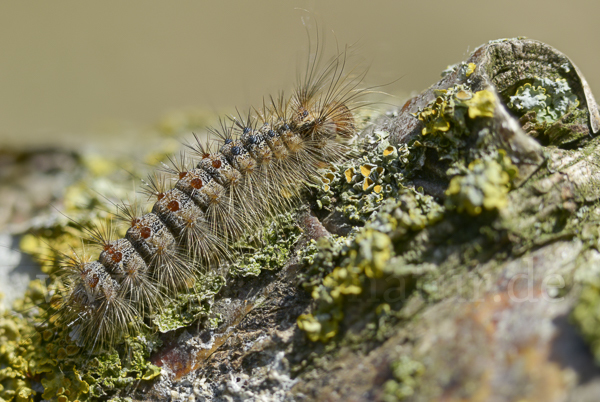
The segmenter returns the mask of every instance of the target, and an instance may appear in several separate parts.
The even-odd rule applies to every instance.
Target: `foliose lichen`
[[[378,145],[365,152],[360,160],[346,165],[343,174],[331,174],[326,192],[333,195],[338,203],[329,206],[330,210],[348,211],[348,206],[360,206],[347,216],[361,223],[367,221],[365,227],[355,231],[345,238],[335,237],[331,240],[322,240],[316,247],[318,251],[315,256],[315,246],[311,249],[310,258],[305,258],[306,273],[304,286],[309,289],[318,306],[313,313],[301,315],[297,320],[299,328],[305,331],[310,340],[326,342],[337,335],[340,323],[344,317],[344,303],[347,297],[360,295],[370,280],[381,278],[386,269],[393,267],[387,264],[394,254],[394,242],[410,232],[416,232],[442,219],[444,209],[429,196],[421,194],[405,185],[405,179],[401,171],[407,162],[408,150],[404,146],[401,152],[387,142],[387,133],[375,132]],[[379,192],[374,190],[378,182],[383,187]],[[383,186],[390,187],[384,190]]]
[[[241,256],[230,264],[228,270],[229,275],[236,277],[257,276],[264,270],[273,270],[282,268],[284,264],[288,259],[291,251],[303,232],[297,224],[297,213],[288,212],[278,215],[271,221],[258,233],[250,234],[235,244],[234,248],[242,251]]]
[[[490,91],[484,90],[473,93],[464,85],[457,85],[447,90],[437,90],[437,98],[416,114],[416,117],[423,122],[425,126],[422,131],[423,136],[430,134],[442,136],[449,140],[468,135],[470,131],[466,130],[465,119],[466,114],[472,119],[479,117],[493,117],[495,106],[495,97]]]
[[[447,195],[446,206],[450,209],[455,209],[459,212],[465,211],[472,215],[478,215],[484,210],[492,211],[504,208],[508,202],[507,196],[511,186],[511,180],[518,174],[518,170],[503,150],[499,150],[494,158],[488,157],[474,160],[462,172],[451,179],[449,186],[445,193]]]
[[[383,401],[390,402],[401,401],[411,396],[415,393],[415,389],[418,384],[418,380],[425,370],[425,366],[420,362],[411,359],[407,356],[401,356],[400,358],[392,363],[391,367],[393,378],[385,382],[383,386],[384,390]]]
[[[388,139],[389,134],[384,131],[377,131],[362,140],[363,156],[349,161],[339,166],[332,166],[328,169],[324,169],[317,185],[315,198],[318,208],[327,210],[340,212],[355,225],[364,224],[374,212],[378,210],[384,200],[396,193],[404,187],[402,183],[404,179],[403,169],[408,163],[409,153],[407,145],[392,146]]]
[[[535,112],[535,119],[540,123],[553,123],[559,120],[563,116],[575,109],[580,105],[579,100],[572,90],[567,80],[563,78],[552,79],[536,77],[533,81],[525,83],[517,88],[513,96],[511,96],[508,105],[512,110],[521,115],[531,112]]]
[[[351,245],[344,248],[339,256],[345,260],[342,266],[337,267],[323,279],[323,282],[312,290],[312,297],[320,304],[316,313],[301,315],[297,320],[299,328],[304,330],[312,341],[321,341],[325,342],[337,334],[339,323],[343,318],[343,301],[345,296],[361,294],[366,278],[377,278],[382,276],[384,266],[391,256],[392,251],[390,238],[383,233],[370,229],[365,229],[357,235]]]
[[[490,120],[494,115],[496,104],[496,96],[488,90],[484,90],[473,93],[468,86],[460,84],[445,90],[435,90],[437,97],[414,115],[424,124],[421,138],[413,140],[408,144],[411,155],[409,175],[419,170],[425,162],[424,154],[428,148],[435,150],[440,161],[461,165],[465,164],[465,156],[463,151],[466,147],[472,131],[473,121],[483,118]]]

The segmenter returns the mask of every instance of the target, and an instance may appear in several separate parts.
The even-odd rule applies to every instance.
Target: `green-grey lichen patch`
[[[450,209],[455,209],[459,212],[465,211],[472,215],[478,215],[484,210],[492,211],[504,208],[508,203],[507,195],[510,189],[512,179],[518,174],[518,170],[501,149],[495,158],[488,157],[481,159],[477,159],[470,163],[467,169],[452,178],[446,193],[446,206]]]
[[[530,135],[549,145],[561,146],[581,140],[591,140],[589,126],[590,115],[587,109],[581,106],[581,101],[574,92],[566,78],[553,79],[536,77],[516,88],[513,95],[508,96],[508,107],[519,116],[524,130]]]
[[[329,274],[323,278],[323,282],[312,290],[312,297],[320,304],[316,313],[301,315],[298,319],[298,326],[307,333],[310,340],[326,342],[337,334],[339,323],[343,318],[343,301],[345,296],[352,295],[358,295],[362,293],[364,284],[368,278],[377,278],[383,276],[383,268],[391,256],[392,250],[390,238],[383,233],[369,229],[365,229],[356,236],[352,245],[343,251],[343,258],[347,260],[343,267],[338,266]]]
[[[419,377],[421,377],[425,370],[425,366],[420,362],[411,359],[407,356],[402,356],[397,360],[391,363],[391,368],[393,379],[386,381],[383,386],[384,394],[382,400],[386,402],[393,402],[403,400],[413,395],[418,384]]]
[[[264,270],[273,270],[281,268],[288,259],[293,246],[298,240],[302,233],[302,231],[296,223],[298,214],[289,212],[278,215],[271,221],[258,233],[250,234],[247,237],[236,243],[235,248],[243,251],[240,258],[238,258],[229,265],[228,271],[231,276],[236,277],[257,276]]]
[[[325,250],[320,253],[316,263],[326,258],[327,264],[334,269],[312,287],[311,295],[318,305],[313,313],[301,315],[298,319],[299,328],[306,332],[310,340],[326,342],[338,334],[340,324],[344,317],[344,304],[347,298],[361,295],[371,281],[380,278],[385,274],[395,275],[401,277],[414,275],[413,271],[407,266],[400,267],[390,261],[395,254],[394,243],[402,240],[408,233],[417,232],[443,218],[443,208],[429,197],[418,193],[411,188],[399,192],[396,199],[389,199],[371,221],[351,238],[346,240],[346,244],[332,252]]]
[[[172,331],[187,326],[196,321],[203,318],[209,318],[211,326],[216,327],[218,323],[218,317],[211,317],[211,307],[214,301],[215,296],[222,288],[226,283],[226,279],[222,276],[209,273],[197,279],[192,287],[186,292],[182,292],[167,302],[162,311],[157,314],[151,319],[161,333]]]
[[[397,194],[395,198],[390,198],[382,206],[381,210],[372,218],[367,227],[375,229],[385,233],[392,233],[397,242],[410,232],[417,232],[440,221],[444,217],[445,209],[435,201],[433,197],[423,194],[411,188],[407,188]]]
[[[117,354],[116,352],[104,354],[89,361],[85,367],[85,379],[89,381],[91,385],[90,390],[90,395],[94,397],[106,397],[121,389],[132,387],[141,380],[151,380],[159,376],[161,372],[160,368],[148,363],[150,352],[161,345],[157,338],[148,338],[137,336],[139,337],[127,339],[128,355],[124,360],[124,356]],[[149,348],[148,344],[154,344]]]
[[[388,139],[389,134],[384,131],[377,131],[370,135],[365,137],[361,144],[363,148],[361,157],[337,166],[332,166],[328,169],[323,169],[315,187],[316,191],[315,199],[319,209],[340,212],[355,225],[364,224],[371,215],[380,208],[384,200],[392,196],[404,187],[403,183],[404,177],[403,170],[408,162],[409,156],[408,148],[405,144],[395,146],[391,145]]]
[[[531,83],[527,82],[516,89],[515,94],[511,96],[508,105],[512,110],[521,115],[531,112],[535,112],[535,119],[540,123],[554,123],[563,116],[579,106],[580,102],[577,97],[573,92],[566,79],[558,79],[554,80],[547,78],[540,78],[536,77]]]
[[[421,169],[426,162],[425,152],[429,149],[435,150],[437,154],[437,162],[464,165],[466,159],[473,159],[473,155],[467,155],[465,152],[474,128],[474,123],[482,120],[491,121],[494,115],[497,101],[495,94],[489,90],[483,90],[474,92],[466,85],[460,84],[445,90],[436,90],[437,98],[416,113],[415,117],[423,123],[422,136],[408,144],[411,155],[408,176]],[[482,127],[477,127],[476,132],[480,132]]]
[[[140,381],[149,381],[160,374],[160,370],[149,362],[149,356],[160,344],[156,333],[170,331],[189,325],[196,320],[202,320],[210,327],[217,327],[220,316],[211,312],[215,297],[226,283],[225,277],[214,273],[208,272],[197,278],[188,292],[183,292],[172,298],[162,311],[150,317],[152,327],[142,326],[139,334],[125,340],[113,349],[99,352],[93,355],[78,351],[71,356],[69,352],[76,348],[75,342],[69,338],[69,328],[55,327],[50,323],[43,324],[47,331],[52,334],[50,342],[43,340],[29,347],[31,355],[29,366],[23,366],[20,362],[12,363],[23,370],[17,375],[13,369],[8,375],[23,378],[6,385],[5,389],[25,394],[31,387],[30,379],[34,376],[40,377],[40,382],[45,389],[44,398],[59,398],[63,400],[84,400],[121,394]],[[243,251],[263,244],[261,258],[250,261],[245,253],[231,263],[233,275],[259,274],[261,269],[279,269],[288,258],[290,251],[302,232],[295,223],[296,215],[282,214],[251,239],[247,238]],[[65,220],[39,231],[43,238],[27,235],[22,242],[22,247],[38,257],[43,264],[43,271],[50,274],[49,289],[60,294],[61,284],[56,275],[58,268],[55,260],[63,253],[68,254],[81,243],[81,232],[72,222]],[[32,332],[32,321],[52,314],[52,308],[44,300],[45,293],[38,289],[36,304],[21,302],[18,311],[34,308],[39,312],[28,321],[23,320],[23,325]],[[12,347],[9,341],[4,350],[0,348],[0,359],[9,359],[12,353],[7,347]],[[42,375],[36,367],[37,359],[43,357],[44,363]],[[94,220],[82,220],[79,224],[92,225]],[[27,351],[23,350],[18,355],[27,357]]]

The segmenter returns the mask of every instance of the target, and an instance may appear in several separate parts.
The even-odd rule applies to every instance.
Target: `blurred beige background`
[[[151,125],[170,110],[197,107],[217,112],[259,103],[263,95],[292,87],[297,66],[307,48],[306,32],[301,20],[308,15],[297,8],[310,10],[309,20],[336,32],[329,35],[329,42],[352,43],[359,41],[361,57],[370,64],[368,84],[381,84],[403,77],[385,90],[391,93],[405,94],[423,89],[436,81],[446,66],[462,60],[477,46],[489,40],[505,37],[525,36],[547,42],[570,56],[585,74],[596,96],[600,96],[600,26],[598,15],[600,3],[589,1],[358,1],[306,1],[284,0],[221,1],[107,0],[92,2],[54,0],[45,2],[0,2],[0,147],[11,146],[26,148],[51,144],[78,146],[108,141],[101,133],[119,128]]]

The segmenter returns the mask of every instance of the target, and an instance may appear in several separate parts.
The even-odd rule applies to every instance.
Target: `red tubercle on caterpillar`
[[[199,178],[195,178],[191,180],[190,185],[195,189],[201,189],[203,185],[203,183],[201,179]]]
[[[187,171],[183,171],[178,173],[180,174],[178,175],[180,180],[184,178],[188,173]]]
[[[145,239],[149,238],[152,234],[152,229],[148,227],[145,226],[140,229],[140,236],[144,239]]]
[[[115,263],[117,263],[121,262],[123,256],[121,252],[115,250],[113,246],[109,244],[107,244],[103,246],[103,251],[107,252],[110,256],[111,260]]]
[[[91,289],[94,289],[97,285],[99,281],[99,278],[97,274],[93,274],[90,279],[87,275],[86,273],[85,278],[85,279],[88,285]],[[87,272],[89,272],[89,270],[84,271]]]
[[[180,209],[180,205],[178,201],[176,200],[172,200],[167,204],[167,208],[172,212],[176,212]]]
[[[122,261],[122,256],[123,256],[121,252],[113,252],[111,256],[112,261],[116,263],[118,263]]]
[[[220,160],[217,159],[212,161],[212,166],[216,169],[217,169],[221,168],[222,164]]]
[[[156,194],[157,198],[158,201],[162,200],[165,196],[165,194],[161,192],[162,193],[158,193]]]

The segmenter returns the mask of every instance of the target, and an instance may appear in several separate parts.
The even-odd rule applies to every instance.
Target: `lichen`
[[[377,278],[382,276],[384,266],[391,256],[392,251],[390,238],[383,233],[370,229],[365,229],[358,234],[351,245],[343,250],[340,256],[346,260],[343,265],[337,267],[323,279],[323,282],[312,290],[312,298],[319,302],[319,310],[314,314],[301,315],[297,320],[299,328],[306,332],[310,340],[326,342],[337,334],[339,323],[343,318],[342,305],[345,296],[361,294],[365,281],[369,278]]]
[[[493,93],[488,90],[483,90],[475,93],[471,99],[465,102],[468,108],[468,112],[469,118],[474,119],[480,117],[486,117],[490,118],[494,116],[494,112],[496,105],[496,98]]]
[[[390,402],[400,401],[413,395],[417,386],[419,377],[424,373],[425,367],[422,363],[411,359],[407,356],[402,356],[397,360],[391,363],[391,368],[393,378],[384,383],[383,388],[384,392],[383,401]]]
[[[477,159],[470,163],[463,173],[455,176],[451,180],[448,188],[445,193],[447,195],[446,206],[450,209],[455,209],[459,212],[465,211],[472,215],[478,215],[484,210],[492,211],[504,208],[508,203],[507,195],[510,189],[512,179],[518,174],[518,170],[501,149],[495,158],[487,157],[483,159]]]
[[[473,119],[479,117],[493,117],[495,106],[495,97],[490,91],[486,90],[479,91],[473,94],[465,85],[457,85],[447,90],[437,90],[437,98],[416,114],[417,118],[424,123],[425,126],[422,131],[423,136],[431,134],[443,136],[450,140],[452,139],[452,135],[464,136],[470,134],[465,128],[465,112],[468,112],[469,118]]]
[[[214,301],[215,296],[222,288],[226,283],[224,276],[208,273],[196,279],[194,286],[186,292],[181,292],[166,303],[161,312],[152,317],[152,321],[159,331],[164,333],[188,326],[192,323],[202,318],[212,318],[211,324],[214,328],[218,323],[218,317],[211,317],[211,307]]]
[[[353,236],[346,239],[345,244],[332,250],[331,244],[322,243],[320,254],[327,257],[314,259],[312,263],[321,266],[324,258],[332,269],[320,282],[316,282],[313,275],[311,294],[318,306],[313,313],[301,315],[297,320],[299,328],[306,332],[311,341],[327,342],[338,334],[340,323],[344,318],[344,304],[348,297],[361,295],[370,281],[381,277],[386,273],[401,277],[412,275],[411,267],[400,267],[396,264],[389,263],[395,253],[394,248],[395,243],[401,242],[408,234],[417,232],[439,221],[443,217],[444,209],[430,197],[421,194],[412,189],[407,188],[398,192],[397,197],[388,199],[368,223]],[[315,273],[316,269],[309,266],[307,271]]]
[[[581,291],[578,301],[571,314],[571,318],[582,334],[588,344],[597,363],[600,364],[600,286],[590,283],[585,285]]]
[[[477,66],[473,63],[468,63],[467,66],[466,73],[465,71],[465,76],[468,78],[475,70]]]
[[[17,301],[14,308],[15,313],[1,312],[0,323],[0,361],[3,366],[0,372],[0,397],[6,400],[27,400],[43,392],[42,398],[64,401],[117,398],[140,381],[150,381],[160,375],[160,369],[149,362],[150,353],[161,345],[157,333],[176,330],[198,320],[205,320],[207,327],[217,327],[220,317],[211,311],[215,296],[226,283],[225,278],[217,273],[207,273],[197,278],[189,292],[183,292],[171,300],[160,313],[152,316],[135,336],[126,338],[112,349],[91,354],[80,350],[70,338],[68,328],[56,327],[51,319],[54,304],[59,294],[63,293],[59,262],[76,250],[81,251],[85,230],[98,225],[103,220],[115,218],[110,212],[119,199],[132,203],[129,186],[115,186],[115,182],[130,182],[130,172],[136,170],[126,161],[102,158],[96,155],[84,155],[80,159],[85,169],[80,180],[66,189],[62,213],[38,225],[21,239],[21,250],[35,257],[46,277],[43,284],[38,280],[32,282],[25,298]],[[231,275],[236,276],[258,275],[263,269],[279,269],[286,260],[301,231],[294,222],[296,215],[284,214],[268,222],[264,230],[241,240],[237,246],[241,256],[231,262]],[[193,119],[162,122],[161,128],[169,137],[198,123]],[[168,137],[163,149],[150,155],[153,164],[163,161],[172,150],[174,141]],[[258,248],[262,251],[251,256],[247,253]],[[108,194],[108,199],[98,194]]]
[[[297,214],[289,212],[278,215],[261,230],[257,233],[249,234],[243,239],[235,244],[233,248],[243,251],[240,257],[234,260],[229,266],[229,274],[234,277],[258,276],[264,270],[273,270],[281,268],[287,260],[294,245],[299,238],[302,232],[300,228],[296,223],[297,219]]]
[[[409,167],[412,173],[420,169],[425,161],[424,152],[428,149],[434,149],[437,153],[440,161],[446,161],[460,165],[464,164],[464,156],[462,151],[467,145],[467,139],[471,135],[473,122],[482,119],[490,120],[494,115],[496,104],[496,96],[488,90],[474,92],[466,85],[460,84],[445,90],[435,90],[437,97],[416,113],[415,117],[423,123],[422,137],[408,144],[411,157]]]
[[[316,193],[315,197],[318,208],[330,211],[339,211],[355,225],[364,224],[374,212],[378,210],[384,200],[396,193],[404,187],[402,183],[404,179],[403,169],[408,162],[409,154],[408,147],[404,145],[392,146],[388,140],[389,133],[382,131],[378,131],[362,139],[363,154],[361,158],[354,159],[339,166],[332,166],[321,171],[320,183],[315,184]],[[336,203],[336,199],[342,201]]]
[[[545,123],[552,124],[559,120],[560,118],[579,106],[580,102],[577,97],[573,92],[567,80],[563,78],[553,79],[536,77],[532,82],[525,83],[517,88],[514,95],[509,97],[511,98],[507,106],[520,115],[523,115],[529,112],[534,112],[536,120],[540,123]]]

